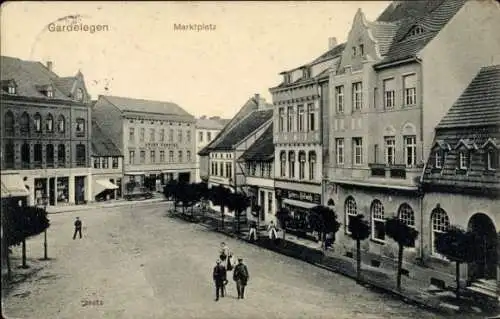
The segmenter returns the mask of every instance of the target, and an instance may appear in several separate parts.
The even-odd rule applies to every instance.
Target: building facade
[[[196,165],[195,182],[201,182],[202,180],[200,174],[200,156],[197,154],[217,136],[224,126],[223,122],[220,118],[214,117],[207,118],[206,116],[202,116],[202,117],[196,120]]]
[[[194,181],[196,160],[195,153],[195,118],[175,103],[136,99],[112,96],[100,96],[93,108],[94,119],[99,126],[124,155],[124,184],[132,182],[139,187],[145,186],[151,190],[161,191],[163,186],[167,181],[172,179],[190,182]]]
[[[90,121],[91,117],[90,98],[87,92],[83,76],[79,71],[76,76],[60,77],[52,70],[53,64],[49,61],[46,66],[38,62],[22,60],[10,57],[2,57],[1,80],[2,84],[1,105],[2,141],[2,173],[18,173],[29,191],[28,205],[37,205],[47,200],[49,205],[81,204],[92,200],[92,191],[90,157],[90,144],[91,136]]]

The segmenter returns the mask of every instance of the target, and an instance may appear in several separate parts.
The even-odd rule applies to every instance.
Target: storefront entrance
[[[491,219],[486,214],[480,213],[475,213],[469,221],[468,229],[476,234],[476,237],[474,262],[468,265],[468,272],[469,278],[472,282],[478,279],[497,279],[497,233],[494,225]]]

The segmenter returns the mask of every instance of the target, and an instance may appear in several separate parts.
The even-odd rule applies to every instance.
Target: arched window
[[[34,145],[34,161],[36,165],[41,165],[42,161],[43,154],[42,153],[42,144],[38,143]]]
[[[29,135],[30,131],[30,118],[27,112],[24,112],[21,117],[20,124],[20,131],[22,135]]]
[[[7,111],[4,118],[4,123],[5,133],[7,136],[11,136],[14,135],[14,125],[15,121],[14,120],[14,116],[12,112],[11,111]]]
[[[345,230],[347,234],[348,232],[348,226],[353,217],[357,216],[357,207],[356,202],[353,197],[350,196],[346,199],[344,208],[345,214],[345,219],[346,228]]]
[[[415,227],[415,217],[413,209],[408,205],[408,204],[404,203],[399,207],[398,212],[398,218],[409,226],[411,227]]]
[[[31,162],[30,153],[30,146],[29,144],[25,142],[22,146],[21,149],[21,159],[23,168],[27,168],[29,167]]]
[[[289,178],[295,178],[295,153],[292,151],[291,150],[288,154],[289,166]]]
[[[63,144],[59,144],[58,147],[58,151],[57,155],[58,161],[58,166],[65,166],[66,162],[66,156],[65,145]]]
[[[13,145],[12,141],[7,141],[5,144],[5,167],[8,168],[14,168],[15,160],[15,156],[14,143]]]
[[[49,113],[46,119],[46,131],[49,132],[53,132],[54,128],[54,127],[53,123],[54,125],[53,116],[50,114]]]
[[[370,209],[371,217],[372,235],[372,239],[380,241],[385,241],[385,226],[384,207],[382,203],[376,199],[372,201]]]
[[[40,114],[38,113],[36,113],[34,117],[35,131],[36,132],[41,132],[42,130],[42,119]]]
[[[53,165],[54,163],[54,146],[51,144],[47,144],[46,147],[46,161],[48,165]]]
[[[58,119],[58,130],[60,133],[64,133],[65,131],[65,119],[63,115],[60,115]]]
[[[280,175],[281,177],[285,177],[286,175],[286,153],[285,151],[281,151],[280,156]]]
[[[309,180],[313,180],[315,179],[316,163],[316,154],[314,151],[310,151],[309,154]]]
[[[306,156],[304,151],[300,151],[299,154],[299,179],[304,179],[305,177],[305,166]]]
[[[439,256],[441,255],[436,251],[436,246],[435,242],[437,238],[447,230],[450,225],[449,217],[445,211],[441,207],[436,207],[431,213],[431,224],[432,230],[431,234],[432,250],[432,254]]]
[[[86,150],[85,146],[86,145],[80,144],[76,146],[76,166],[85,166],[86,160]]]

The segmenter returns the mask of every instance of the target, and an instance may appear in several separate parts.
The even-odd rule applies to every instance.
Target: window
[[[273,214],[273,194],[272,192],[268,192],[268,214]]]
[[[290,151],[288,156],[289,158],[289,178],[295,178],[295,153],[292,151]]]
[[[424,31],[423,27],[416,25],[418,26],[413,27],[410,32],[409,35],[411,36],[415,36],[423,33]]]
[[[41,164],[43,155],[42,154],[42,144],[37,143],[37,144],[34,145],[34,160],[35,164]]]
[[[231,162],[227,162],[226,165],[226,174],[228,178],[232,178],[232,164]]]
[[[54,95],[53,90],[51,86],[49,86],[48,88],[47,86],[46,92],[46,96],[50,98],[53,98]]]
[[[65,131],[65,120],[64,116],[60,115],[58,119],[58,129],[59,133],[64,133]]]
[[[444,161],[443,160],[444,155],[443,151],[437,151],[435,152],[434,153],[434,161],[435,159],[434,167],[437,168],[441,169]]]
[[[63,144],[59,144],[58,147],[58,166],[64,166],[66,161],[66,156],[65,145]]]
[[[94,165],[93,165],[95,169],[97,169],[101,168],[101,162],[99,157],[94,157],[93,159]]]
[[[220,167],[220,176],[224,176],[224,167],[223,162],[221,162],[219,163]],[[255,175],[255,165],[254,168],[253,175]]]
[[[146,158],[145,152],[146,151],[142,150],[140,152],[140,164],[144,164],[145,162],[145,156]]]
[[[5,147],[5,167],[8,168],[14,168],[15,160],[15,156],[14,143],[13,145],[12,141],[6,141],[8,142],[4,143]]]
[[[144,142],[145,138],[145,128],[140,128],[140,142]]]
[[[85,120],[86,119],[80,118],[76,120],[76,130],[77,134],[84,134],[85,132]]]
[[[316,163],[316,154],[314,151],[310,151],[309,154],[309,180],[313,180],[315,179]]]
[[[104,169],[108,169],[109,167],[109,158],[107,157],[103,157],[101,158],[102,164],[102,168]]]
[[[212,136],[211,132],[207,132],[207,140],[210,142],[212,140]]]
[[[150,142],[155,142],[155,129],[151,128],[150,131]]]
[[[468,157],[465,151],[460,151],[459,154],[459,169],[463,170],[467,170],[468,166]]]
[[[364,44],[360,44],[359,46],[360,56],[364,56]]]
[[[163,150],[159,152],[160,156],[159,162],[162,163],[166,162],[165,161],[165,150],[164,152]]]
[[[169,142],[173,142],[174,140],[174,131],[173,129],[169,129]]]
[[[406,136],[404,137],[405,145],[405,150],[406,164],[408,167],[415,166],[416,164],[416,137],[414,136]]]
[[[287,132],[292,132],[293,128],[293,107],[291,106],[287,108]]]
[[[150,163],[156,163],[156,154],[155,150],[151,150],[150,153]]]
[[[306,157],[305,152],[301,151],[299,153],[299,179],[301,179],[301,180],[305,178],[305,165]]]
[[[191,131],[187,130],[189,131],[186,131],[186,140],[189,144],[191,141]]]
[[[499,158],[498,151],[494,150],[488,150],[486,154],[486,161],[487,169],[490,170],[497,170],[499,165]]]
[[[387,165],[393,165],[395,162],[395,137],[391,136],[390,137],[386,137],[384,138],[385,142],[385,161]]]
[[[354,152],[353,156],[354,160],[354,164],[357,165],[363,164],[363,149],[362,138],[353,138],[353,152]]]
[[[169,151],[169,161],[170,163],[174,162],[174,151],[170,150],[172,151]]]
[[[303,71],[303,76],[306,80],[307,79],[310,77],[310,72],[309,68],[304,68]]]
[[[450,225],[449,218],[447,214],[442,208],[436,207],[431,214],[431,225],[432,229],[431,236],[432,249],[432,253],[437,256],[443,258],[438,252],[437,254],[436,245],[436,239],[442,234],[447,231]]]
[[[370,212],[371,210],[372,224],[372,239],[376,241],[385,241],[385,226],[384,211],[384,207],[379,200],[374,200],[371,205]]]
[[[20,129],[21,135],[28,135],[30,132],[30,120],[29,115],[25,112],[24,112],[21,117],[20,124]]]
[[[53,144],[47,144],[46,147],[46,160],[47,164],[53,166],[54,162],[54,148]]]
[[[183,137],[183,133],[181,129],[179,129],[178,132],[178,142],[181,143],[182,143]]]
[[[390,109],[394,108],[395,104],[395,80],[393,79],[388,79],[383,81],[384,97],[384,106],[386,109]]]
[[[336,141],[336,161],[337,165],[343,165],[344,163],[344,139],[342,138],[337,138]]]
[[[315,126],[315,112],[314,105],[313,103],[309,103],[307,106],[308,112],[308,130],[311,131],[315,131],[316,127]]]
[[[14,135],[14,126],[15,122],[14,120],[14,116],[12,112],[8,111],[9,112],[6,112],[4,120],[4,126],[6,135],[10,136]]]
[[[166,141],[165,140],[165,129],[161,128],[163,129],[160,129],[159,134],[159,140],[162,142]]]
[[[135,162],[135,151],[131,150],[130,152],[129,150],[129,164],[133,165]]]
[[[304,107],[303,105],[299,105],[298,108],[297,126],[297,130],[300,132],[303,132],[304,130]]]
[[[30,149],[30,145],[26,143],[24,143],[21,148],[21,159],[23,168],[29,167],[29,166],[31,162]]]
[[[76,146],[76,165],[79,166],[85,166],[86,162],[86,149],[85,145],[81,144],[80,144]]]
[[[280,175],[281,177],[285,177],[286,175],[286,154],[283,150],[280,154]]]
[[[403,102],[404,106],[412,106],[416,105],[416,76],[417,75],[413,74],[412,75],[408,75],[403,77]]]
[[[346,221],[345,222],[345,233],[349,233],[348,229],[348,225],[349,225],[353,217],[357,216],[357,206],[355,200],[350,196],[346,199],[344,207]]]
[[[117,157],[113,157],[112,160],[112,168],[115,169],[119,167],[119,158]]]
[[[131,142],[135,142],[135,130],[134,128],[130,128],[129,131],[129,141]]]
[[[354,45],[352,48],[352,57],[356,57],[357,53],[357,49]]]
[[[42,127],[41,118],[40,114],[36,113],[38,114],[35,114],[34,119],[35,128],[35,132],[40,132],[42,131]]]
[[[285,115],[285,111],[284,108],[279,108],[279,110],[278,129],[279,132],[283,132],[284,130]]]
[[[83,102],[84,97],[82,88],[81,90],[79,87],[76,91],[76,100],[81,102],[82,100]]]
[[[179,150],[178,153],[178,161],[180,164],[183,160],[183,154],[182,150]]]
[[[408,204],[404,203],[399,207],[398,212],[398,218],[402,221],[407,225],[411,227],[415,227],[415,217],[414,212],[411,207]]]
[[[344,87],[343,85],[341,86],[337,86],[335,89],[335,93],[336,107],[337,113],[344,113]]]
[[[8,85],[7,90],[8,94],[16,94],[16,86],[12,83]]]
[[[189,162],[191,161],[191,152],[190,151],[186,151],[186,161]]]
[[[260,172],[260,176],[263,177],[264,177],[265,167],[264,168],[264,163],[262,162],[259,163]]]
[[[203,131],[201,131],[197,134],[199,134],[199,138],[198,136],[199,142],[203,142],[203,135],[204,137]]]
[[[362,96],[362,82],[357,82],[352,84],[352,99],[353,111],[357,111],[361,110],[363,105]]]

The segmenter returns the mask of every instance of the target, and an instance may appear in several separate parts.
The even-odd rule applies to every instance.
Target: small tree
[[[348,230],[350,237],[356,241],[356,250],[357,272],[357,281],[360,282],[361,270],[361,241],[366,240],[370,235],[370,227],[368,223],[364,218],[362,214],[355,216],[351,217],[348,223]]]
[[[397,277],[397,289],[399,290],[401,287],[401,274],[403,254],[405,247],[414,247],[416,239],[417,239],[419,232],[412,227],[408,226],[406,223],[396,216],[391,217],[386,220],[385,228],[387,236],[388,236],[398,243],[398,254]]]
[[[279,222],[281,228],[283,232],[283,241],[285,240],[286,232],[286,226],[290,218],[290,211],[285,207],[281,207],[276,213],[276,217]]]
[[[460,300],[460,264],[472,262],[474,259],[474,250],[476,249],[475,240],[475,234],[469,231],[466,231],[457,226],[450,226],[446,232],[437,236],[434,242],[437,252],[441,254],[456,264],[456,298]]]
[[[177,208],[177,203],[178,203],[177,199],[178,189],[179,183],[175,180],[169,180],[164,187],[163,192],[164,195],[167,200],[172,200],[173,198],[174,205],[174,209],[176,212]]]
[[[240,231],[240,219],[241,215],[250,205],[251,204],[249,198],[245,195],[241,193],[232,193],[229,197],[229,198],[228,202],[229,208],[235,212],[237,224],[236,231],[239,235]]]
[[[327,249],[326,244],[327,238],[327,234],[332,233],[334,239],[336,232],[340,229],[340,224],[337,220],[337,216],[333,210],[327,207],[319,205],[312,208],[310,212],[310,216],[312,221],[312,228],[319,233],[319,237],[322,243],[322,247],[325,251]]]
[[[220,185],[213,187],[210,190],[210,192],[209,197],[213,204],[221,207],[221,228],[223,231],[224,227],[224,221],[225,215],[224,211],[226,206],[227,208],[229,198],[232,194],[230,190]]]

